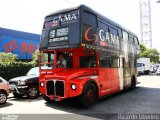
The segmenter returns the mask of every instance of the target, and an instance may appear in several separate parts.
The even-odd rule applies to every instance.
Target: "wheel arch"
[[[87,81],[84,86],[83,89],[82,93],[83,93],[88,84],[92,83],[93,84],[95,85],[97,92],[97,97],[99,97],[99,91],[97,82],[93,79],[91,79]]]

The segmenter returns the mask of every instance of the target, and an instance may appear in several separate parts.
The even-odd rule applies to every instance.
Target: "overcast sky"
[[[109,18],[135,33],[140,37],[140,23],[139,4],[139,0],[0,0],[0,27],[12,29],[17,30],[34,33],[41,34],[42,27],[44,19],[44,17],[48,14],[62,9],[76,6],[80,4],[84,4],[90,7],[105,16]],[[155,2],[158,0],[151,0],[151,9],[152,27],[152,31],[153,47],[158,49],[160,52],[160,36],[159,38],[160,32],[160,3]]]

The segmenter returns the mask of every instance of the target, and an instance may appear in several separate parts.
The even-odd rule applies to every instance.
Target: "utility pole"
[[[152,48],[152,35],[151,20],[151,11],[150,0],[140,0],[139,9],[140,7],[140,25],[141,39],[144,44],[147,48]]]

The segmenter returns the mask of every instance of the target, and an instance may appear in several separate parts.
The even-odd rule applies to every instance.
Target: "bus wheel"
[[[83,93],[82,94],[79,98],[79,101],[82,106],[82,107],[87,108],[91,107],[96,101],[97,99],[97,91],[96,86],[92,83],[91,83],[87,84],[87,85],[84,89]]]
[[[131,81],[131,88],[135,88],[136,86],[136,80],[135,76],[132,76]]]

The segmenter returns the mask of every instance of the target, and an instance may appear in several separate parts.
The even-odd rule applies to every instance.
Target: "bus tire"
[[[95,85],[96,84],[90,83],[86,84],[86,86],[84,88],[83,92],[79,97],[79,101],[82,107],[84,108],[88,108],[92,107],[95,103],[97,99],[97,89]]]
[[[135,88],[136,86],[136,79],[134,75],[133,75],[131,79],[131,88]]]

